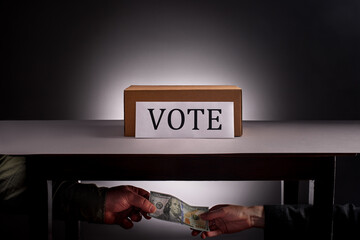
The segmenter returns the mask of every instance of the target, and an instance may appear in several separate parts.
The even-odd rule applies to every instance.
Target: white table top
[[[124,123],[120,120],[88,120],[84,121],[54,120],[52,121],[0,121],[0,154],[26,155],[31,154],[250,154],[254,153],[265,154],[289,154],[336,153],[340,154],[355,153],[360,153],[360,121],[306,121],[272,122],[243,121],[243,136],[232,139],[138,139],[131,137],[124,137],[123,133]]]

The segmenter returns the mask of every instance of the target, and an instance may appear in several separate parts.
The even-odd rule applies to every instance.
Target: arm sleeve
[[[335,205],[334,208],[334,230],[333,228],[334,239],[356,239],[356,240],[360,239],[360,207],[356,207],[355,205],[351,204],[347,204],[345,205]]]
[[[53,216],[55,219],[68,220],[78,220],[96,223],[104,223],[104,210],[105,200],[107,188],[102,187],[98,187],[94,184],[83,184],[76,181],[53,181]]]
[[[312,208],[307,206],[297,205],[265,205],[264,207],[265,217],[264,240],[273,239],[280,239],[278,240],[287,239],[306,239],[309,233],[311,216],[312,216]]]
[[[7,201],[13,199],[17,197],[25,192],[27,187],[26,184],[26,164],[25,157],[18,156],[14,156],[0,155],[0,201]]]
[[[314,207],[310,205],[269,205],[264,206],[265,216],[265,220],[264,237],[266,240],[271,239],[308,239],[312,237],[316,228],[320,224],[315,216]],[[344,205],[335,205],[333,211],[334,222],[333,227],[333,239],[360,239],[360,208],[356,207],[352,204],[348,204]]]

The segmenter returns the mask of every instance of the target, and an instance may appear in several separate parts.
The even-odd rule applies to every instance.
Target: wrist
[[[252,206],[251,208],[250,206],[251,213],[252,211],[251,217],[252,227],[259,228],[264,228],[265,223],[264,208],[263,206]]]

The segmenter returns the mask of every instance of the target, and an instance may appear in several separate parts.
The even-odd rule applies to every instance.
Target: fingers
[[[132,186],[129,186],[132,190],[133,191],[137,193],[137,194],[142,196],[147,199],[149,199],[150,195],[151,194],[147,191],[141,188],[136,187]]]
[[[141,221],[143,215],[147,219],[152,218],[147,214],[156,211],[155,206],[148,200],[149,194],[146,190],[139,188],[131,186],[119,186],[110,189],[107,194],[105,206],[104,223],[111,224],[118,224],[126,229],[133,227],[133,222],[137,222]]]
[[[207,237],[213,237],[218,236],[222,234],[221,230],[213,230],[215,231],[202,232],[201,234],[201,238],[204,239]]]
[[[140,210],[141,215],[146,219],[148,220],[152,218],[147,214],[149,213],[142,211],[141,211]]]
[[[122,218],[118,223],[119,223],[119,225],[125,229],[129,229],[133,227],[134,224],[133,223],[130,219],[126,218]]]
[[[211,210],[208,212],[201,214],[200,217],[204,220],[212,220],[217,218],[221,218],[225,216],[226,213],[225,212],[223,208],[218,208],[220,209]]]
[[[109,224],[117,224],[124,228],[124,229],[128,229],[132,228],[134,224],[133,223],[133,222],[131,221],[136,220],[137,222],[138,218],[133,216],[130,218],[123,214],[121,213],[108,213],[107,221],[104,223]]]
[[[136,222],[140,222],[142,218],[142,217],[138,209],[133,209],[130,213],[128,217],[133,221]]]
[[[191,236],[196,236],[202,232],[198,230],[190,229],[192,230],[191,234],[193,235]]]
[[[196,236],[200,234],[201,232],[201,235],[200,235],[202,239],[205,239],[207,237],[214,237],[222,234],[221,231],[218,230],[206,232],[202,232],[195,230],[193,230],[191,234],[193,235],[191,236]]]
[[[193,229],[190,230],[192,230],[191,234],[192,236],[196,236],[200,234],[201,238],[204,239],[207,237],[214,237],[223,234],[223,233],[216,225],[213,221],[209,221],[209,225],[210,231],[201,231]]]
[[[201,238],[204,239],[208,237],[213,237],[221,235],[224,233],[216,224],[214,220],[210,220],[209,223],[209,227],[210,231],[201,231],[193,229],[190,229],[193,231],[191,232],[192,236],[196,236],[200,234]]]
[[[193,230],[191,234],[193,235],[191,236],[197,236],[200,232],[201,234],[201,232]]]
[[[200,234],[201,232],[201,235],[200,235],[202,239],[205,239],[207,237],[213,237],[218,236],[222,234],[222,231],[218,229],[216,230],[211,231],[203,232],[196,230],[192,230],[191,234],[192,236],[196,236]]]
[[[129,194],[128,199],[128,203],[133,206],[140,209],[142,211],[146,213],[152,213],[156,211],[156,207],[148,200],[144,197],[134,192],[130,191]]]
[[[109,216],[107,217],[108,221],[104,223],[111,224],[117,224],[124,228],[125,229],[129,229],[133,227],[133,222],[140,222],[142,218],[142,217],[138,210],[134,209],[130,209],[126,211],[121,213],[109,213]]]
[[[149,192],[141,188],[136,187],[132,186],[128,186],[129,189],[136,194],[145,198],[145,200],[141,198],[140,199],[140,200],[146,202],[143,204],[147,204],[150,203],[150,209],[146,206],[144,206],[144,207],[139,209],[141,214],[147,219],[151,219],[151,217],[147,214],[150,213],[155,212],[156,208],[155,207],[152,203],[148,201],[150,194]],[[136,203],[131,202],[130,204],[136,204]],[[135,205],[133,206],[137,207]],[[144,209],[145,208],[145,211]]]

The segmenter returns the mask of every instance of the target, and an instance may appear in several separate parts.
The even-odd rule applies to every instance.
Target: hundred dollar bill
[[[156,207],[156,212],[149,214],[149,216],[163,220],[187,225],[194,229],[202,231],[209,231],[208,221],[201,219],[199,215],[209,210],[209,208],[207,207],[191,206],[177,198],[168,194],[150,191],[150,200]]]

